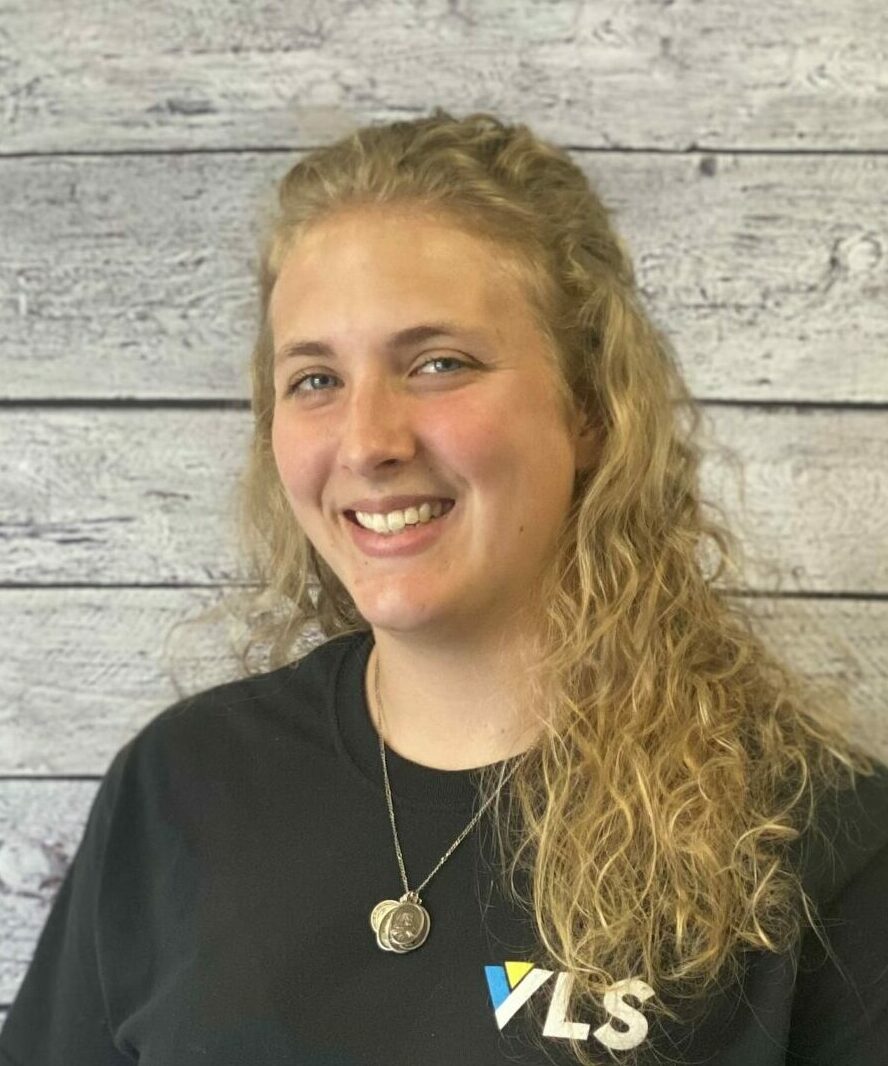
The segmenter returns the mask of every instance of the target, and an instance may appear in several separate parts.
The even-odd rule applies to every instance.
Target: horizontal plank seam
[[[255,583],[233,584],[229,582],[223,584],[173,583],[117,583],[99,584],[91,582],[28,583],[27,582],[0,582],[0,595],[4,591],[52,592],[62,590],[88,590],[98,592],[114,590],[149,590],[176,591],[192,589],[226,591],[259,589]],[[847,590],[781,590],[725,588],[721,590],[725,595],[742,599],[819,600],[840,600],[852,602],[888,602],[888,590],[867,591]]]
[[[109,398],[0,398],[0,410],[60,409],[85,410],[97,408],[101,409],[138,410],[196,409],[217,410],[223,409],[240,410],[250,410],[249,399]],[[696,403],[702,407],[720,407],[748,409],[829,410],[854,410],[884,412],[888,411],[888,401],[826,400],[760,399],[697,398]]]
[[[57,408],[74,410],[100,408],[151,410],[182,409],[216,409],[250,410],[250,400],[241,398],[223,399],[204,399],[154,398],[148,399],[124,398],[0,398],[0,409],[48,409]]]
[[[693,142],[686,147],[660,148],[652,146],[605,146],[562,144],[561,148],[570,152],[597,155],[642,154],[676,156],[700,154],[730,156],[738,155],[808,157],[825,156],[858,157],[888,157],[888,148],[853,148],[838,146],[816,148],[707,146]],[[309,153],[327,145],[260,146],[245,145],[234,147],[220,147],[95,149],[51,151],[0,152],[0,160],[51,158],[55,159],[154,156],[169,156],[265,154],[277,154],[283,157],[290,157],[296,153]]]
[[[244,590],[260,588],[255,582],[234,583],[229,581],[222,583],[130,583],[126,582],[118,583],[73,582],[43,583],[2,581],[0,585],[0,593],[4,590],[25,590],[29,591],[79,589],[102,590],[119,590],[136,589],[173,591],[193,589],[244,591]]]
[[[48,774],[12,774],[2,773],[0,777],[0,783],[13,781],[28,782],[34,781],[75,782],[100,782],[103,778],[103,774],[60,774],[56,775]]]
[[[764,590],[745,590],[725,589],[726,595],[742,598],[762,599],[799,600],[845,600],[853,602],[888,602],[888,590],[882,591],[867,592],[848,590],[800,590],[788,591],[776,590],[772,591]]]

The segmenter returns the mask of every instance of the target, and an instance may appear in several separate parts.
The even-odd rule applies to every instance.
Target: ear
[[[589,469],[596,463],[599,457],[602,438],[601,426],[591,421],[587,414],[579,412],[576,420],[574,433],[575,455],[575,466],[577,471]]]

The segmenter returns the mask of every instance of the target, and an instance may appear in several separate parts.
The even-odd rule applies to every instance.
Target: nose
[[[339,451],[341,463],[355,472],[367,473],[383,463],[395,460],[401,462],[409,461],[416,453],[416,437],[411,399],[400,390],[397,384],[376,375],[372,380],[353,380],[343,406],[344,413],[340,425]]]

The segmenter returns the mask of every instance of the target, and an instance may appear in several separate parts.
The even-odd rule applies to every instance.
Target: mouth
[[[442,500],[443,506],[439,515],[424,522],[409,523],[403,528],[408,529],[416,529],[433,523],[446,515],[452,510],[455,505],[455,500],[451,499]],[[343,513],[347,520],[356,526],[369,532],[374,532],[373,530],[369,530],[358,521],[355,510],[345,510]],[[380,534],[378,535],[387,536],[392,536],[396,533]]]
[[[433,548],[446,535],[456,510],[456,501],[449,500],[439,516],[428,521],[405,525],[402,529],[380,533],[362,526],[356,519],[354,512],[343,511],[348,520],[346,527],[351,539],[360,552],[368,556],[383,560],[397,560],[408,559]]]

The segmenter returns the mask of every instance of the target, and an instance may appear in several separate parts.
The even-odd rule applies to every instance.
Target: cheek
[[[436,450],[461,468],[484,480],[511,480],[521,473],[535,477],[536,466],[546,466],[546,457],[557,447],[553,425],[536,410],[531,408],[524,397],[514,397],[511,401],[492,405],[484,409],[459,411],[453,419],[436,427]]]
[[[281,423],[276,419],[272,422],[271,435],[271,448],[274,461],[282,481],[286,483],[288,479],[287,473],[289,462],[289,456],[293,454],[292,450],[288,445],[287,434],[281,427]]]
[[[312,472],[317,464],[313,461],[311,442],[284,421],[276,420],[272,424],[271,441],[273,457],[282,483],[290,496],[301,496],[310,491],[312,480]]]
[[[502,458],[509,450],[503,431],[496,432],[489,426],[468,424],[463,422],[446,433],[442,433],[434,446],[435,452],[443,459],[446,464],[476,480],[487,480],[486,475],[495,472],[502,462]]]
[[[505,457],[514,452],[514,446],[506,413],[494,407],[469,404],[464,401],[454,405],[452,411],[439,410],[434,420],[428,419],[425,423],[423,435],[429,448],[445,466],[474,480],[485,481],[495,476]]]

